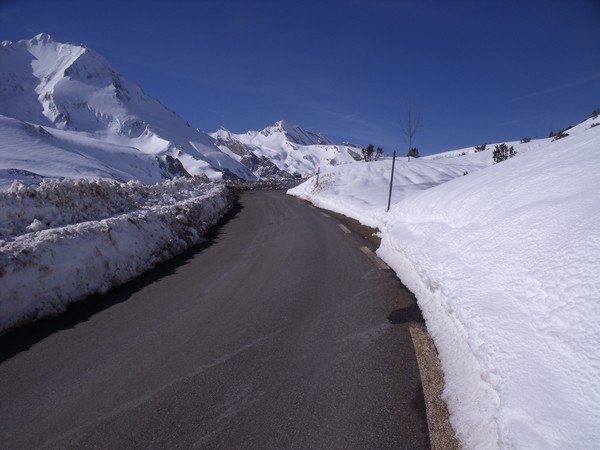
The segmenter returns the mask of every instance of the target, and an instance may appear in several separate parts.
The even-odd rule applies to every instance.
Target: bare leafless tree
[[[417,111],[416,113],[410,105],[407,109],[406,118],[401,124],[403,133],[406,137],[408,142],[408,150],[407,155],[413,147],[413,143],[416,135],[420,127],[420,115]]]

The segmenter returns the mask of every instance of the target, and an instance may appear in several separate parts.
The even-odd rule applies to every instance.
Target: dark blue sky
[[[336,142],[382,145],[387,154],[395,149],[404,154],[407,146],[401,127],[409,107],[422,117],[414,143],[424,155],[478,144],[547,136],[549,132],[578,123],[600,108],[600,0],[425,0],[395,1],[373,0],[281,0],[99,1],[77,0],[0,0],[0,39],[17,41],[45,31],[61,42],[82,43],[103,55],[117,71],[200,129],[211,132],[222,126],[236,133],[261,129],[281,119],[315,132],[322,132]]]

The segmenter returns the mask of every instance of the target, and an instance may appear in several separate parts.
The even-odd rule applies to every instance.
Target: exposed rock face
[[[169,155],[166,155],[163,162],[158,156],[157,159],[162,168],[170,175],[170,178],[179,177],[184,177],[188,178],[193,177],[185,169],[183,165],[180,160]]]
[[[226,130],[222,129],[215,135],[215,144],[220,148],[225,148],[235,155],[239,157],[239,162],[245,167],[259,178],[284,177],[292,177],[289,173],[281,169],[268,158],[264,156],[260,157],[253,153],[250,148],[235,138],[233,134]]]

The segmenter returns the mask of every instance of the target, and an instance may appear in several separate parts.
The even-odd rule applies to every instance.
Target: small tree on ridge
[[[514,157],[517,153],[512,146],[510,147],[503,143],[499,145],[495,145],[495,150],[494,148],[493,155],[494,163],[496,164],[510,158]]]

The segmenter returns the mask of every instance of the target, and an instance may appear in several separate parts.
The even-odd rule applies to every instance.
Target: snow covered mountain
[[[0,115],[4,116],[0,122],[0,132],[6,144],[0,150],[0,176],[4,178],[15,171],[30,171],[42,177],[64,176],[69,177],[108,177],[123,181],[130,179],[154,180],[189,174],[205,175],[213,179],[231,175],[246,179],[255,179],[254,175],[241,164],[218,149],[210,136],[192,127],[183,119],[156,100],[144,94],[140,87],[126,80],[102,57],[85,46],[59,43],[46,34],[39,34],[32,39],[15,42],[5,41],[0,45]],[[36,146],[25,146],[20,137],[36,141]],[[50,162],[51,170],[46,170],[42,161]],[[129,162],[124,164],[121,159],[123,155]],[[31,133],[37,127],[38,135]]]
[[[121,181],[136,180],[154,182],[176,176],[205,175],[211,179],[236,178],[251,180],[261,177],[288,177],[312,174],[320,167],[348,163],[360,159],[360,148],[350,145],[335,145],[324,136],[281,121],[270,127],[237,135],[223,129],[209,135],[191,127],[187,122],[158,101],[144,94],[139,86],[126,80],[101,56],[83,45],[59,43],[46,34],[40,34],[31,39],[15,42],[5,41],[0,44],[0,132],[4,144],[0,149],[0,188],[5,187],[14,179],[37,180],[50,177],[85,178],[103,177]]]
[[[211,134],[220,149],[241,163],[259,177],[275,175],[282,176],[296,176],[314,174],[319,167],[331,166],[353,162],[361,159],[361,148],[350,144],[344,145],[338,145],[334,144],[321,134],[314,133],[293,125],[289,124],[282,120],[271,126],[259,131],[249,131],[243,134],[235,134],[223,128]]]

